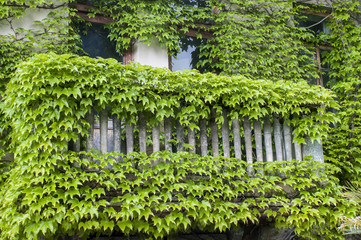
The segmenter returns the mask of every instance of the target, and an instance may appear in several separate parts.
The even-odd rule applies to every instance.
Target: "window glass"
[[[201,50],[200,50],[202,45],[208,40],[204,39],[198,39],[193,37],[189,37],[185,36],[187,37],[182,37],[180,40],[180,45],[181,51],[176,57],[172,57],[172,70],[176,71],[179,70],[184,70],[189,69],[187,70],[196,69],[200,71],[200,72],[204,72],[208,71],[207,67],[198,67],[197,65],[198,63],[201,59],[200,54]]]
[[[91,57],[113,58],[119,61],[123,60],[122,56],[118,54],[115,47],[115,43],[110,41],[108,37],[109,30],[105,29],[103,24],[97,24],[93,23],[81,32],[82,47],[85,53],[86,53]]]
[[[206,7],[208,6],[207,1],[208,0],[175,0],[176,3],[180,5],[185,5],[197,7]]]
[[[172,70],[176,71],[178,70],[193,69],[193,65],[191,64],[192,60],[192,53],[195,49],[195,47],[190,46],[187,50],[183,50],[178,54],[177,54],[176,58],[172,58],[172,64],[173,62]]]
[[[322,16],[313,15],[307,14],[301,14],[302,18],[299,22],[299,26],[302,27],[306,28],[311,30],[317,35],[321,33],[330,33],[330,30],[327,26],[327,18]]]
[[[95,1],[96,3],[96,0],[95,0],[79,0],[75,1],[78,3],[85,4],[93,5]]]

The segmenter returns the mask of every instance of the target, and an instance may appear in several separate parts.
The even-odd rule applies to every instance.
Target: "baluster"
[[[168,142],[171,140],[172,136],[172,120],[169,116],[169,118],[165,118],[164,123],[165,140],[165,150],[172,152],[172,143]]]
[[[204,119],[203,116],[200,120],[200,140],[201,156],[206,156],[207,154],[207,123],[207,119]]]
[[[107,152],[108,148],[107,149],[108,143],[107,144],[108,127],[108,111],[105,109],[100,112],[100,150],[103,154]]]
[[[267,116],[265,117],[264,118],[264,141],[266,153],[266,158],[267,162],[273,162],[273,156],[272,141],[271,124],[268,116]]]
[[[235,157],[241,160],[242,153],[241,150],[241,144],[240,127],[240,123],[238,119],[233,119],[232,122],[233,137],[234,141]]]
[[[219,156],[219,151],[218,134],[218,126],[216,123],[216,111],[213,107],[211,110],[211,118],[210,122],[211,128],[211,136],[212,146],[213,156],[215,157]]]
[[[224,157],[230,158],[230,151],[229,134],[229,123],[227,115],[227,111],[224,109],[223,108],[222,114],[223,118],[223,122],[221,126],[222,137],[222,141],[223,147]]]
[[[177,150],[178,152],[180,151],[184,151],[184,146],[183,148],[184,140],[184,131],[183,127],[180,123],[178,119],[177,121],[176,126],[176,133],[178,142],[177,146]]]
[[[262,132],[261,125],[260,121],[256,120],[254,120],[254,131],[255,137],[256,151],[257,161],[259,162],[263,162],[263,153],[262,136]]]
[[[115,113],[113,116],[113,147],[115,152],[121,152],[121,124],[120,120]],[[120,159],[119,155],[116,159],[118,162]]]
[[[94,149],[94,110],[92,110],[86,114],[86,120],[89,124],[90,125],[88,131],[88,135],[89,135],[86,141],[86,151],[90,151],[93,147]]]
[[[303,146],[303,157],[310,156],[312,157],[314,161],[316,161],[320,163],[324,163],[324,158],[323,151],[322,142],[316,140],[312,142],[311,138],[308,136],[307,135],[305,139],[305,143]]]
[[[282,145],[281,136],[281,127],[278,116],[274,115],[273,119],[274,121],[274,134],[275,144],[276,156],[276,160],[281,161],[283,161]]]
[[[159,123],[158,125],[153,127],[152,132],[153,149],[153,153],[156,152],[160,151],[160,128]]]
[[[302,159],[302,152],[301,145],[297,143],[299,142],[295,141],[294,145],[295,151],[295,156],[296,160],[301,161]]]
[[[132,153],[134,150],[134,140],[133,129],[133,125],[127,124],[126,125],[126,149],[127,154]]]
[[[291,128],[286,122],[286,118],[283,125],[284,139],[285,150],[286,156],[286,160],[292,160],[292,147],[291,132]]]
[[[146,152],[146,118],[144,114],[144,113],[140,112],[138,116],[138,120],[139,138],[139,146],[140,152]]]
[[[196,144],[195,131],[188,127],[188,144],[192,146],[194,148],[188,150],[190,151],[188,152],[192,153],[196,153]]]
[[[248,117],[245,117],[243,124],[244,128],[245,145],[246,151],[246,160],[248,164],[249,164],[253,163],[252,154],[252,141],[251,128],[251,124]],[[249,174],[251,170],[249,168],[248,170]]]

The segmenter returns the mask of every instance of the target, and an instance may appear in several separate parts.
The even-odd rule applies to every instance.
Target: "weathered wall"
[[[32,8],[30,9],[26,9],[24,15],[24,17],[20,18],[19,19],[15,18],[10,21],[4,20],[0,21],[0,35],[5,35],[7,36],[14,35],[14,30],[19,29],[17,28],[22,28],[26,30],[33,29],[41,29],[40,26],[35,23],[35,21],[40,21],[47,17],[47,15],[52,11],[48,9],[44,9]]]
[[[133,49],[133,57],[134,61],[144,65],[149,65],[153,67],[163,67],[168,68],[168,56],[167,51],[166,49],[161,47],[156,39],[153,39],[150,47],[145,44],[140,42],[136,43]]]

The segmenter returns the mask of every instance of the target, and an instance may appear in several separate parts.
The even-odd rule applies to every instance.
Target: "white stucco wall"
[[[134,62],[137,62],[143,65],[148,65],[154,67],[159,67],[163,68],[164,67],[168,68],[168,58],[167,49],[161,47],[156,39],[153,39],[151,45],[149,46],[143,43],[139,42],[136,43],[133,48],[133,58]]]
[[[12,19],[12,26],[15,30],[18,28],[22,28],[26,30],[33,29],[40,29],[40,27],[33,23],[36,21],[40,21],[45,18],[46,18],[49,13],[51,10],[46,9],[42,9],[28,8],[30,9],[26,9],[24,14],[22,18],[17,19],[17,18]],[[1,21],[0,22],[0,35],[6,36],[13,35],[14,35],[14,31],[11,29],[11,25],[8,21],[4,20],[3,20]]]

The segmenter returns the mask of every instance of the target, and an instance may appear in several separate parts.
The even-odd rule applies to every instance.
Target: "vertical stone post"
[[[256,120],[255,119],[253,123],[254,125],[254,130],[255,138],[256,150],[257,162],[263,162],[263,151],[262,136],[262,132],[261,125],[260,121]]]
[[[207,119],[201,118],[200,121],[200,140],[201,156],[205,156],[209,153],[206,152],[208,151],[207,146]]]
[[[277,115],[275,115],[273,116],[274,130],[274,136],[275,144],[276,156],[276,160],[281,161],[283,161],[283,157],[282,148],[281,124],[280,125],[279,119]]]
[[[153,153],[156,152],[160,151],[160,128],[159,123],[158,125],[153,127],[152,132],[153,151]]]
[[[140,152],[142,152],[146,153],[146,127],[147,123],[146,120],[145,115],[142,111],[138,116],[138,120],[139,138],[139,144]]]
[[[108,142],[107,144],[108,137],[108,111],[105,109],[100,112],[100,150],[103,154],[107,152],[108,150]]]
[[[172,139],[172,120],[169,116],[169,118],[165,118],[164,123],[165,145],[165,150],[172,152],[172,143],[168,142]]]
[[[291,131],[291,127],[286,123],[286,119],[283,125],[284,137],[285,152],[286,154],[286,160],[292,160],[292,148]]]
[[[81,151],[81,137],[79,133],[78,136],[78,137],[74,144],[74,151],[78,152]]]
[[[121,124],[120,120],[115,113],[113,116],[113,148],[115,152],[121,152]],[[121,159],[118,157],[115,159],[118,161]]]
[[[300,143],[299,145],[297,141],[294,142],[295,155],[295,159],[299,161],[303,160],[302,159],[302,149]]]
[[[241,141],[240,130],[240,123],[238,119],[234,119],[232,120],[232,124],[233,136],[234,142],[235,158],[242,159]]]
[[[177,149],[178,153],[180,151],[184,151],[184,146],[183,148],[184,140],[184,129],[179,120],[177,120],[176,129],[177,141],[178,139]]]
[[[250,121],[248,117],[245,117],[243,124],[244,130],[245,143],[246,155],[246,162],[249,164],[253,163],[252,152],[252,132],[251,125]],[[247,168],[248,174],[252,174],[252,168]]]
[[[266,158],[267,162],[273,162],[273,156],[272,141],[271,124],[268,116],[267,116],[265,117],[264,118],[264,139],[266,154]]]
[[[86,141],[86,151],[90,151],[93,147],[94,149],[94,110],[92,110],[86,114],[86,120],[89,124],[90,126],[88,130],[88,135],[89,135]]]
[[[230,158],[230,150],[229,133],[229,121],[227,115],[227,111],[224,109],[223,108],[222,114],[223,118],[223,122],[221,126],[222,138],[222,143],[223,147],[224,157]]]
[[[218,134],[218,126],[216,123],[216,111],[213,107],[211,110],[211,118],[210,122],[211,128],[211,136],[212,146],[213,156],[215,157],[219,156],[219,151]]]
[[[126,150],[127,154],[132,153],[134,150],[134,140],[133,129],[133,125],[129,124],[126,124]]]
[[[189,152],[194,153],[196,153],[196,144],[195,131],[188,127],[188,144],[192,146],[194,148],[190,149],[189,148]]]
[[[312,157],[314,161],[316,161],[320,163],[324,163],[324,158],[323,151],[322,142],[314,140],[313,143],[311,139],[308,135],[305,139],[304,149],[304,157],[309,156],[311,156]]]

